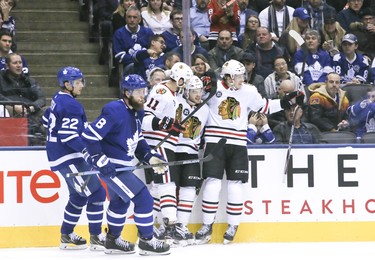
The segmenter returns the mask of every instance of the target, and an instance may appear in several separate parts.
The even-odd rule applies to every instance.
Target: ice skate
[[[224,235],[224,244],[228,244],[232,242],[236,234],[238,227],[238,225],[231,225],[229,223],[226,231]]]
[[[105,246],[104,246],[106,238],[106,235],[102,233],[98,235],[91,235],[90,238],[90,250],[93,251],[103,251],[105,250]]]
[[[173,235],[174,243],[178,245],[183,246],[193,245],[195,242],[194,236],[185,225],[181,223],[177,223],[175,226],[174,234]]]
[[[165,242],[154,237],[150,239],[140,238],[139,239],[138,245],[139,249],[139,254],[144,256],[155,255],[166,255],[170,254],[170,246]]]
[[[120,236],[116,238],[112,235],[108,233],[104,244],[105,248],[104,252],[107,254],[131,254],[135,253],[135,245],[128,241],[124,240]]]
[[[200,230],[196,232],[195,236],[195,240],[196,244],[204,244],[208,243],[211,239],[212,232],[212,228],[213,224],[203,224]]]
[[[85,239],[80,236],[79,236],[73,232],[69,234],[61,234],[61,240],[60,238],[61,243],[60,245],[60,249],[67,250],[79,250],[86,249],[87,247],[86,239]]]

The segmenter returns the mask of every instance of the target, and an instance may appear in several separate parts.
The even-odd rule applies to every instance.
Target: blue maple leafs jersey
[[[146,154],[150,152],[150,148],[144,139],[141,129],[141,123],[143,118],[144,112],[131,109],[125,104],[123,100],[117,100],[107,103],[102,110],[101,115],[88,126],[83,133],[82,137],[87,146],[88,151],[92,155],[102,152],[110,159],[110,161],[118,166],[130,166],[134,165],[133,159],[137,158],[142,160]]]
[[[337,53],[333,58],[333,65],[334,71],[340,75],[340,79],[341,83],[344,83],[351,82],[354,77],[361,81],[361,83],[365,83],[367,80],[368,76],[369,64],[367,58],[360,54],[356,54],[356,56],[354,60],[349,62],[343,53]]]
[[[80,136],[87,125],[87,118],[83,106],[74,98],[70,94],[60,91],[53,96],[50,108],[47,109],[43,117],[45,121],[44,123],[47,127],[47,141],[46,146],[47,156],[52,170],[58,170],[62,167],[64,167],[69,164],[74,164],[83,160],[83,156],[81,152],[84,148],[84,144]]]

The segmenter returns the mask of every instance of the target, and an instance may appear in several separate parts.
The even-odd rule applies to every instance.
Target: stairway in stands
[[[81,69],[84,74],[86,82],[86,86],[81,96],[77,98],[85,108],[89,123],[96,118],[100,113],[102,106],[109,101],[118,98],[118,89],[108,87],[108,66],[100,65],[98,56],[99,44],[89,42],[88,31],[88,22],[82,22],[79,18],[79,4],[77,0],[28,0],[26,1],[19,1],[16,8],[11,12],[16,21],[16,32],[17,52],[25,57],[29,67],[31,76],[35,78],[43,89],[46,96],[48,106],[53,95],[59,88],[57,81],[56,74],[61,67],[68,66],[75,66]]]

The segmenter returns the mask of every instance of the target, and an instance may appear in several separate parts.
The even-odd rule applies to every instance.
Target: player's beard
[[[133,96],[130,96],[128,100],[129,101],[129,105],[135,109],[137,111],[143,110],[144,108],[144,99],[138,100],[140,101],[135,100]]]

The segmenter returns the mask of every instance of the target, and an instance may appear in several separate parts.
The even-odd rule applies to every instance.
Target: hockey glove
[[[83,154],[83,157],[86,162],[91,166],[93,165],[93,161],[92,158],[88,152],[86,148],[84,148],[81,153]]]
[[[100,153],[92,156],[92,164],[99,169],[100,173],[105,177],[114,177],[116,174],[116,170],[115,165],[110,162],[108,158],[104,153]]]
[[[296,91],[288,93],[280,100],[281,107],[284,109],[287,109],[292,107],[294,105],[303,106],[304,102],[304,93],[301,91]]]
[[[166,159],[161,155],[152,150],[151,151],[151,152],[146,154],[146,155],[144,158],[145,162],[151,165],[154,164],[165,163],[166,161]],[[164,174],[167,169],[167,166],[163,165],[165,166],[161,166],[153,167],[154,172],[157,174]]]
[[[159,128],[161,131],[168,132],[170,135],[177,136],[185,130],[185,127],[182,125],[176,120],[170,117],[165,116],[162,120],[159,121]]]

